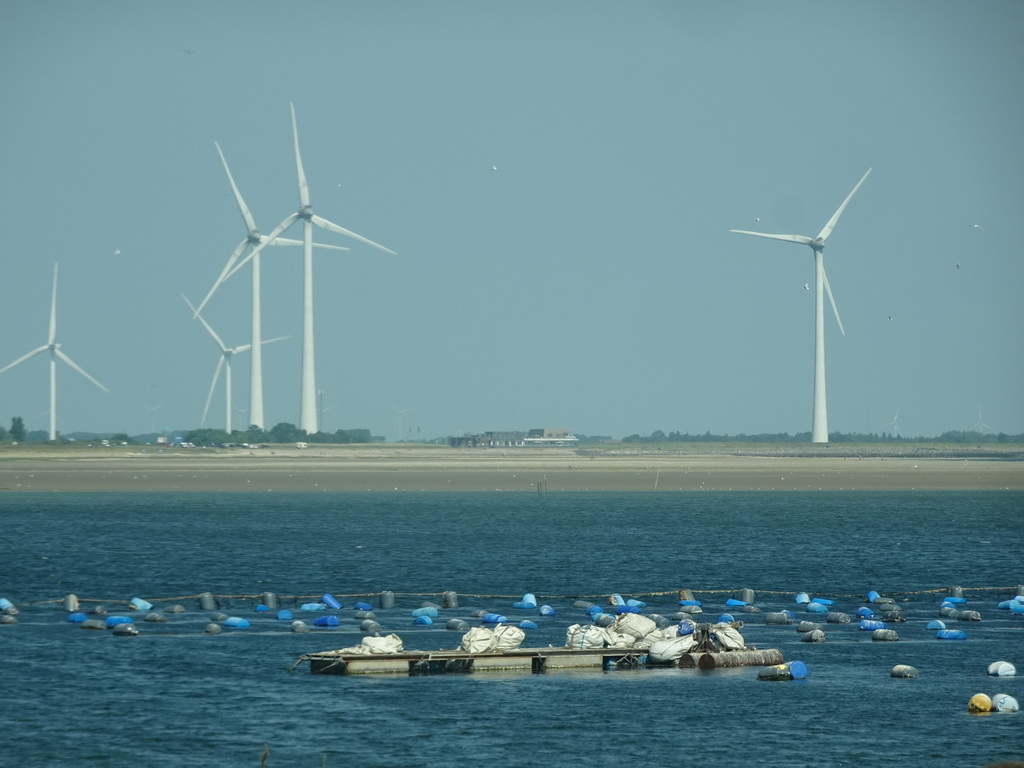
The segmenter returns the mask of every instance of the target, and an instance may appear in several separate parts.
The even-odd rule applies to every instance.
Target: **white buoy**
[[[1016,676],[1016,668],[1012,663],[1005,661],[997,661],[991,663],[988,667],[987,673],[991,676]]]
[[[1002,712],[1006,713],[1019,711],[1019,706],[1018,701],[1012,696],[1000,693],[995,695],[992,699],[993,710],[997,712]]]
[[[905,678],[907,679],[920,677],[918,669],[910,665],[898,664],[893,667],[889,675],[894,678]]]

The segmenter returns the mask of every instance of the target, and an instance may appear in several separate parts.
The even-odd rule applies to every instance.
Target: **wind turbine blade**
[[[229,273],[235,263],[248,244],[248,238],[242,240],[230,256],[221,273],[199,306],[194,312],[194,317],[198,317],[200,313],[219,288],[226,280]]]
[[[295,156],[299,191],[300,207],[307,208],[310,204],[308,186],[301,159],[297,130],[297,123],[294,105],[290,103],[293,128],[293,133]]]
[[[826,272],[822,267],[823,284],[830,301],[834,314],[842,334],[845,335],[845,331],[843,327],[837,307],[832,294]]]
[[[48,345],[54,345],[56,334],[56,304],[57,288],[58,264],[55,262],[52,290],[51,311],[50,315]]]
[[[256,246],[230,270],[225,279],[229,279],[247,264],[265,248],[269,243],[273,241],[283,232],[300,218],[300,214],[296,212],[287,217],[268,235],[261,239],[261,242]]]
[[[825,241],[833,230],[839,218],[847,205],[871,172],[871,167],[868,170],[846,198],[832,217],[818,235],[818,239]]]
[[[214,142],[217,150],[226,173],[237,203],[248,231],[250,232],[255,231],[256,227],[252,214],[243,199],[230,171],[223,153],[218,143]]]
[[[294,246],[299,246],[304,245],[302,241],[285,238],[277,238],[271,241],[265,236],[260,235],[260,241],[262,244],[266,240],[266,245],[273,246],[279,246],[283,245]]]
[[[290,338],[290,336],[283,336],[281,337],[277,337],[267,340],[263,340],[262,343],[264,345],[283,340]]]
[[[73,369],[78,372],[105,392],[109,393],[108,389],[75,363],[58,347],[53,350],[55,355]]]
[[[799,235],[790,235],[770,234],[740,230],[730,230],[730,232],[773,239],[796,243],[806,245],[810,245],[814,242],[810,237]]]
[[[203,316],[198,313],[198,312],[188,299],[183,294],[182,297],[193,312],[194,318],[199,320],[209,333],[218,345],[222,352],[227,351],[226,347],[221,339],[207,322]]]
[[[13,368],[23,362],[37,355],[50,349],[50,345],[44,345],[24,355],[6,366],[0,370],[0,374]]]
[[[312,215],[311,220],[314,224],[326,230],[339,234],[348,236],[393,255],[398,255],[393,251],[329,221],[317,215]]]
[[[222,355],[219,359],[214,373],[203,414],[201,421],[201,426],[205,426],[205,422],[212,399],[214,391],[218,382],[222,367],[223,367],[225,358]]]

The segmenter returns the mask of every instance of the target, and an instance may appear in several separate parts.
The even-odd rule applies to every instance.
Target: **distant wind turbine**
[[[318,432],[316,401],[314,334],[313,325],[313,292],[312,229],[313,225],[334,233],[347,236],[391,254],[395,252],[313,213],[306,177],[301,159],[294,104],[291,108],[294,147],[299,195],[299,208],[283,220],[266,238],[266,242],[261,242],[228,273],[229,277],[258,255],[268,243],[275,240],[287,229],[301,219],[303,223],[304,280],[303,301],[303,342],[300,397],[300,428],[311,434]]]
[[[183,296],[186,303],[192,310],[195,317],[199,320],[218,346],[221,352],[213,377],[201,421],[201,426],[205,426],[205,422],[216,385],[219,379],[222,368],[225,368],[225,383],[226,431],[229,436],[232,432],[232,374],[231,363],[234,355],[250,350],[250,344],[230,348],[226,346],[219,335],[215,332],[202,315],[197,314],[195,308],[187,298]],[[261,342],[267,344],[282,340],[289,337],[283,336]]]
[[[991,427],[985,423],[982,419],[982,415],[980,405],[978,411],[978,421],[971,430],[983,433],[987,431],[989,432],[993,431]]]
[[[896,413],[892,421],[884,425],[883,424],[883,429],[890,427],[892,428],[892,432],[895,437],[901,437],[898,425],[899,408],[898,407]]]
[[[832,232],[845,208],[871,172],[870,167],[815,239],[801,235],[781,235],[739,230],[730,230],[731,232],[791,242],[809,246],[814,254],[815,264],[815,341],[812,434],[812,443],[828,443],[828,433],[825,376],[824,318],[823,289],[827,294],[841,332],[845,334],[838,311],[828,281],[823,262],[823,252],[826,241]]]
[[[252,330],[251,347],[252,357],[250,369],[250,424],[263,429],[265,425],[262,371],[261,300],[260,258],[256,253],[251,259],[252,298],[251,303]],[[302,241],[281,238],[271,239],[261,234],[257,228],[252,214],[240,193],[219,144],[214,142],[247,230],[246,237],[241,241],[229,257],[221,273],[195,313],[197,318],[217,290],[233,272],[239,258],[248,250],[261,245],[283,245],[302,246]],[[347,247],[315,243],[314,247],[343,251],[349,251]]]
[[[403,417],[410,409],[398,409],[397,406],[392,405],[396,415],[396,423],[397,437],[396,442],[402,442],[404,437],[403,430],[404,430]]]
[[[24,355],[0,370],[0,374],[39,354],[49,351],[50,355],[50,369],[49,440],[53,441],[57,438],[56,425],[56,362],[58,358],[78,372],[105,392],[110,391],[70,359],[63,351],[60,344],[56,340],[56,306],[58,266],[55,262],[52,292],[48,339],[47,343]]]

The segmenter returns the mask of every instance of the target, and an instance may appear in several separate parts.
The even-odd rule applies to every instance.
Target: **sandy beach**
[[[802,491],[817,490],[1024,490],[1024,455],[1019,447],[981,451],[862,449],[852,446],[764,447],[756,451],[709,452],[614,449],[457,449],[429,446],[311,446],[302,450],[292,446],[257,449],[161,449],[156,446],[82,447],[6,447],[0,451],[0,492],[172,492],[477,491],[526,492],[598,491],[657,492],[716,490]]]

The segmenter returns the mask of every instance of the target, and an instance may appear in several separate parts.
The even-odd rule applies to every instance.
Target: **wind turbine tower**
[[[55,441],[57,437],[56,422],[56,362],[58,358],[78,372],[105,392],[110,392],[105,387],[71,360],[63,351],[60,344],[56,340],[56,305],[58,266],[55,262],[51,304],[51,309],[49,327],[49,334],[47,343],[24,355],[0,370],[0,374],[39,354],[46,352],[50,352],[49,432],[49,440]]]
[[[826,242],[847,205],[871,172],[870,167],[815,239],[802,235],[770,234],[740,230],[730,230],[731,232],[791,242],[808,246],[812,249],[815,265],[815,341],[812,428],[812,443],[828,443],[828,436],[825,373],[824,309],[823,296],[827,292],[840,332],[846,335],[829,285],[823,262],[823,253]]]

